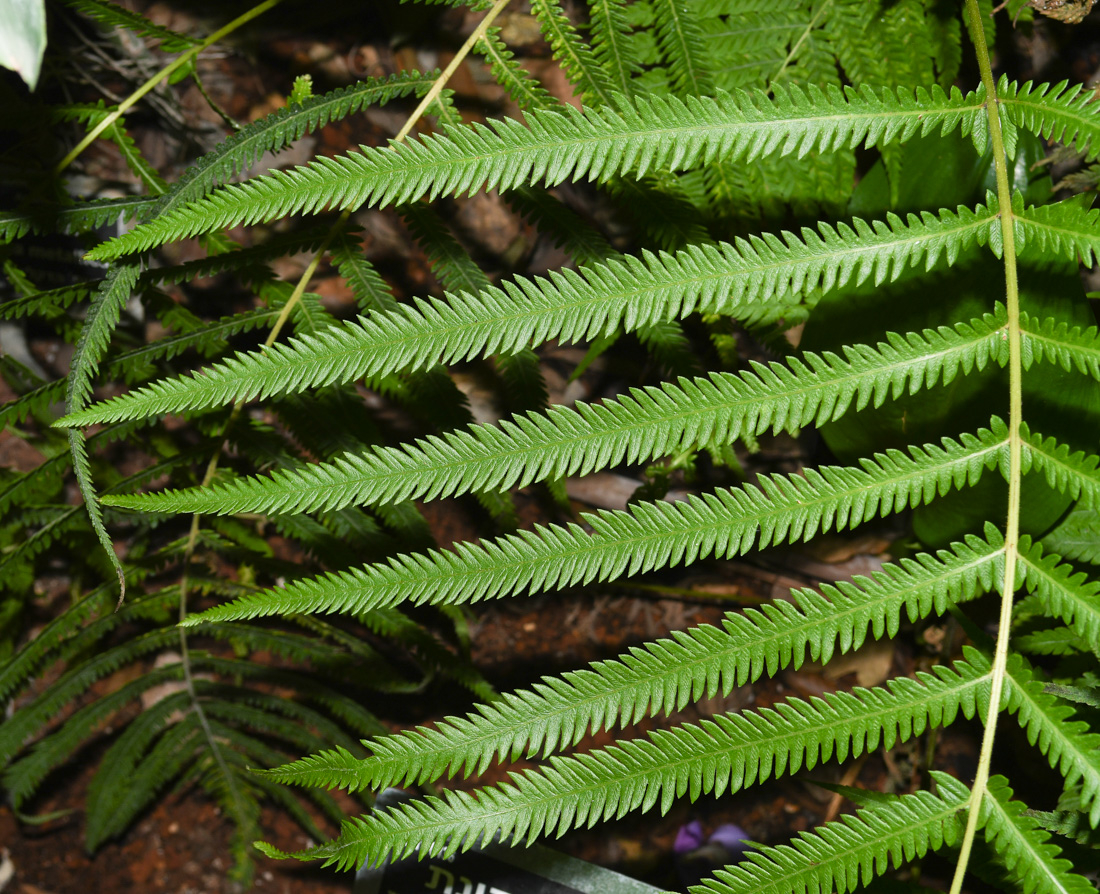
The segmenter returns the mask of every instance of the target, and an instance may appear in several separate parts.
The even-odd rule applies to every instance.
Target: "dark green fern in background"
[[[123,212],[138,226],[90,250],[106,269],[100,281],[40,292],[10,263],[6,273],[19,294],[4,316],[37,315],[77,342],[69,383],[40,382],[13,364],[4,373],[23,393],[5,418],[31,418],[46,464],[10,483],[4,519],[42,546],[7,554],[1,570],[26,587],[52,538],[127,538],[127,593],[117,613],[106,584],[80,600],[0,669],[0,691],[11,698],[48,662],[67,660],[67,674],[0,727],[7,788],[18,805],[126,699],[167,677],[186,685],[127,725],[88,803],[90,845],[118,832],[160,785],[191,773],[227,805],[241,829],[241,861],[261,796],[303,813],[288,784],[310,794],[422,785],[526,756],[544,761],[501,784],[434,796],[347,821],[335,841],[295,855],[349,868],[414,851],[450,853],[497,834],[518,844],[689,797],[716,796],[978,717],[986,728],[975,780],[932,774],[932,789],[899,797],[846,791],[861,810],[716,873],[706,891],[847,891],[933,850],[958,849],[953,891],[961,891],[975,838],[982,835],[1005,883],[1029,892],[1094,890],[1061,853],[1086,848],[1100,819],[1100,738],[1092,729],[1100,638],[1099,534],[1100,340],[1077,266],[1096,262],[1100,232],[1089,194],[1061,198],[1042,171],[1049,139],[1090,161],[1100,154],[1100,108],[1082,87],[994,81],[986,45],[995,35],[991,4],[861,0],[590,0],[580,22],[549,0],[532,0],[531,11],[584,107],[562,105],[521,69],[491,23],[507,0],[489,4],[471,43],[524,115],[464,126],[439,77],[408,74],[298,101],[230,137],[171,186],[146,172],[147,197],[51,207],[50,226],[82,233]],[[404,613],[432,605],[461,632],[459,605],[592,583],[793,542],[907,510],[926,549],[870,577],[804,591],[497,698]],[[515,533],[510,490],[607,468],[707,453],[720,461],[738,439],[817,428],[838,462],[725,486],[679,502],[652,501]],[[958,660],[878,687],[723,715],[573,754],[587,732],[630,725],[809,660],[824,662],[913,621],[951,611],[972,640]],[[577,266],[493,282],[462,249],[431,201],[491,189],[567,250]],[[463,715],[387,737],[368,711],[370,696],[347,698],[317,678],[411,685],[369,646],[368,633],[402,644],[423,668],[449,667],[483,702]],[[400,303],[364,256],[346,213],[241,248],[226,229],[365,207],[398,207],[447,293]],[[258,156],[365,105],[423,95],[435,132],[224,185]],[[533,349],[552,341],[585,343],[591,356],[635,335],[665,379],[597,403],[549,407]],[[997,719],[1016,724],[1065,785],[1058,799],[1029,810],[991,769]],[[504,534],[434,550],[412,502],[475,493]],[[263,304],[246,315],[202,321],[163,296],[168,283],[230,270]],[[307,288],[275,280],[269,262],[299,250],[329,257],[356,297],[359,317],[333,320]],[[447,365],[490,356],[514,414],[495,425],[472,424]],[[78,712],[25,751],[26,736],[119,664],[171,649],[176,659]],[[586,183],[636,231],[619,247],[574,211],[554,186]],[[424,423],[424,437],[385,445],[356,384],[390,395]],[[795,324],[805,324],[798,350],[777,361],[735,364],[734,331],[777,348]],[[313,567],[283,568],[265,555],[257,517],[307,550]],[[133,346],[123,318],[135,294],[171,334]],[[128,478],[112,471],[110,444],[140,438],[152,463]],[[175,267],[147,263],[161,245],[199,237],[208,257]],[[0,231],[12,241],[43,226],[32,202],[0,217]],[[260,649],[312,667],[307,677],[250,665],[246,655]],[[70,461],[94,522],[60,503],[59,490]],[[999,612],[991,638],[966,613],[987,593]],[[268,326],[267,345],[227,355],[228,338]],[[182,417],[198,443],[183,450],[159,420]],[[231,582],[195,561],[220,555],[241,570]],[[965,53],[977,52],[974,83],[957,84]],[[241,408],[257,400],[281,422],[271,427]],[[211,362],[187,373],[177,360],[189,348]],[[161,536],[171,514],[191,515],[173,539]],[[193,643],[229,641],[238,659]],[[225,600],[196,615],[187,597]],[[120,791],[119,767],[147,783]],[[270,697],[269,683],[296,691],[295,700]],[[272,735],[296,761],[262,749]],[[101,109],[67,113],[94,126]],[[95,383],[127,385],[95,400]],[[110,6],[73,2],[110,20]],[[183,575],[158,587],[169,564]],[[64,393],[65,417],[48,426]],[[96,644],[125,629],[109,651]]]

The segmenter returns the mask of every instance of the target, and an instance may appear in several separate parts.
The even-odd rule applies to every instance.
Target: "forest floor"
[[[811,549],[766,552],[751,562],[705,563],[631,586],[605,587],[472,608],[472,659],[489,681],[502,691],[528,685],[542,675],[572,669],[695,624],[720,624],[724,612],[749,608],[798,588],[872,572],[887,560],[904,530],[871,527],[871,531],[819,539]],[[59,775],[33,806],[37,815],[70,811],[39,826],[19,822],[8,807],[0,807],[0,890],[8,894],[96,894],[100,892],[227,892],[229,823],[199,790],[171,791],[122,837],[89,856],[82,845],[81,803],[95,764],[91,753],[70,775]],[[206,89],[231,117],[248,122],[284,104],[294,74],[313,72],[317,92],[364,77],[445,65],[449,54],[394,47],[383,33],[358,43],[326,21],[336,22],[349,6],[338,3],[307,31],[275,16],[255,22],[247,43],[205,54],[199,64]],[[853,808],[851,803],[802,779],[786,778],[719,800],[680,801],[666,814],[635,815],[594,832],[573,832],[554,847],[663,887],[684,890],[684,868],[673,849],[679,830],[697,819],[707,835],[723,824],[736,824],[754,841],[776,844]],[[871,644],[823,669],[812,664],[695,704],[674,719],[693,720],[721,711],[765,707],[788,695],[810,697],[927,669],[942,650],[957,651],[960,635],[947,623],[904,629],[894,640]],[[905,792],[922,788],[929,767],[943,768],[968,780],[976,754],[973,726],[963,722],[937,737],[922,736],[886,751],[814,768],[809,777],[882,791]],[[158,169],[169,172],[196,151],[186,140],[207,141],[223,124],[192,87],[175,98],[186,129],[160,115],[130,116],[143,153]],[[331,154],[379,140],[401,123],[400,113],[383,109],[332,125],[264,164],[292,165],[319,153]],[[365,221],[375,261],[410,294],[423,294],[434,286],[417,247],[379,213]],[[490,255],[506,254],[532,235],[490,196],[464,204],[462,221],[469,240]],[[350,876],[261,859],[256,892],[331,894],[351,891]],[[565,99],[570,93],[527,16],[507,12],[500,21],[528,67]],[[509,111],[501,93],[474,63],[466,63],[451,80],[460,108],[473,117]],[[461,504],[424,506],[439,544],[484,536],[484,524]],[[764,439],[761,453],[745,458],[748,472],[796,467],[822,447],[789,439]],[[569,493],[578,508],[620,507],[636,483],[606,474]],[[198,4],[134,3],[153,20],[178,30],[205,33],[211,29]],[[553,392],[602,396],[599,368],[570,386],[560,370],[577,357],[545,354],[542,361]],[[402,722],[422,722],[458,711],[447,694],[427,691]],[[118,157],[95,148],[86,156],[83,175],[104,183],[122,177]],[[262,820],[274,843],[300,847],[303,833],[284,815],[271,810]],[[351,302],[335,278],[323,275],[312,286],[334,310]],[[68,355],[65,345],[31,342],[30,350],[45,366],[64,367]],[[525,502],[525,524],[550,520],[534,499]],[[472,22],[453,12],[442,31],[464,34]],[[132,86],[121,71],[108,87],[123,96]],[[290,258],[279,274],[294,278],[305,262]],[[548,247],[534,269],[563,263]],[[1080,80],[1090,77],[1097,61],[1086,53]],[[465,383],[476,411],[480,399],[476,380]],[[101,693],[124,682],[110,677],[98,684]],[[926,863],[924,881],[935,877],[935,862]],[[613,740],[607,732],[592,739],[598,745]],[[144,60],[150,53],[142,46],[132,51]],[[492,769],[482,782],[502,778]]]

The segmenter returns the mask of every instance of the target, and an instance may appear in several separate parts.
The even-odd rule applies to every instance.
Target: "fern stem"
[[[398,143],[407,136],[417,121],[438,97],[453,74],[479,41],[483,38],[494,20],[508,4],[511,0],[497,0],[437,79],[430,90],[426,93],[419,104],[394,139]]]
[[[1010,387],[1008,431],[1009,452],[1008,499],[1005,538],[1005,563],[997,639],[991,671],[991,689],[978,765],[969,801],[967,822],[953,879],[950,894],[960,894],[989,781],[989,772],[1006,671],[1018,549],[1022,464],[1022,444],[1020,431],[1022,422],[1022,373],[1020,316],[1014,233],[1014,217],[1005,148],[999,113],[999,105],[978,0],[966,0],[967,24],[976,53],[982,80],[986,93],[986,108],[995,170],[1005,275]]]
[[[67,168],[85,149],[130,108],[154,88],[196,57],[201,52],[250,21],[278,4],[281,0],[264,0],[206,38],[202,42],[180,54],[176,59],[151,77],[124,100],[81,140],[57,165],[54,172],[59,174]]]

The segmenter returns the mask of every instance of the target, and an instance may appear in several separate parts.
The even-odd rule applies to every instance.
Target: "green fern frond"
[[[38,742],[27,755],[12,763],[12,758],[22,747],[27,738],[38,733],[48,721],[99,678],[142,655],[170,647],[173,643],[173,631],[169,628],[138,636],[68,671],[55,686],[7,720],[0,732],[0,762],[6,767],[3,778],[5,787],[15,804],[21,804],[37,789],[48,772],[69,758],[105,720],[153,686],[179,680],[182,674],[178,664],[150,670],[137,679],[81,708],[65,721],[59,730]]]
[[[117,221],[131,221],[143,218],[158,199],[141,196],[129,196],[121,198],[98,199],[61,207],[34,205],[23,211],[0,211],[0,242],[15,241],[30,233],[54,233],[77,234],[87,232]]]
[[[172,212],[204,197],[213,187],[231,180],[235,175],[248,169],[266,152],[276,152],[312,132],[372,105],[384,105],[392,100],[409,96],[421,96],[432,87],[439,74],[408,71],[381,78],[372,78],[307,99],[303,102],[283,107],[237,131],[215,149],[195,161],[169,191],[150,208],[146,216],[151,218]]]
[[[997,85],[998,103],[1010,121],[1046,139],[1052,139],[1073,147],[1087,161],[1093,160],[1100,152],[1100,109],[1097,109],[1091,93],[1080,84],[1070,86],[1064,81],[1056,85],[1042,84],[1036,86],[1030,81],[1022,85],[1002,77]]]
[[[672,0],[650,0],[658,46],[663,56],[674,92],[681,96],[705,96],[713,94],[714,88],[706,62],[703,35],[692,6]]]
[[[1090,732],[1087,721],[1073,719],[1073,709],[1054,696],[1045,692],[1043,684],[1020,656],[1010,656],[1005,677],[1009,711],[1018,714],[1018,721],[1032,743],[1044,754],[1052,767],[1060,772],[1067,787],[1080,784],[1080,808],[1088,814],[1092,826],[1100,825],[1100,734]]]
[[[932,266],[942,258],[952,263],[963,250],[984,241],[995,218],[992,210],[980,205],[973,211],[965,208],[901,220],[895,216],[870,224],[856,219],[851,226],[804,228],[800,235],[768,236],[713,246],[694,246],[678,253],[630,257],[577,271],[563,270],[533,280],[519,279],[474,295],[450,296],[450,302],[420,299],[396,312],[334,327],[314,339],[304,337],[264,352],[244,354],[198,374],[160,382],[66,417],[61,425],[80,425],[215,405],[336,383],[488,353],[508,352],[553,338],[563,341],[592,340],[623,326],[631,329],[701,310],[736,314],[743,304],[763,302],[791,292],[819,287],[827,291],[851,281],[880,283],[898,276],[910,265]]]
[[[1095,326],[1084,329],[1080,327],[1071,327],[1066,323],[1050,318],[1042,320],[1021,313],[1022,342],[1024,346],[1023,364],[1026,370],[1035,361],[1055,362],[1067,371],[1074,370],[1100,380],[1100,334]]]
[[[1040,598],[1050,617],[1059,617],[1100,655],[1100,582],[1088,580],[1087,575],[1076,571],[1071,565],[1063,563],[1058,555],[1044,555],[1042,544],[1031,544],[1030,538],[1022,538],[1019,550],[1019,558],[1025,583]]]
[[[525,486],[535,480],[585,474],[623,462],[638,463],[682,449],[774,431],[795,431],[813,421],[819,424],[839,417],[851,407],[878,406],[889,397],[953,381],[960,369],[969,372],[1006,359],[1007,349],[1000,335],[1006,320],[1003,306],[995,314],[947,329],[903,336],[891,334],[876,347],[846,346],[844,356],[807,354],[786,363],[753,364],[753,372],[717,373],[691,381],[633,390],[631,395],[599,404],[552,408],[542,415],[516,416],[497,427],[477,425],[464,431],[418,441],[399,448],[377,448],[369,453],[345,454],[333,462],[277,473],[271,479],[240,479],[217,487],[108,498],[106,504],[145,511],[218,513],[249,512],[299,512],[341,508],[346,505],[444,497],[471,490]]]
[[[1022,198],[1018,192],[1013,198],[1020,206],[1013,210],[1025,212],[1017,219],[1020,234],[1030,256],[1041,258],[1062,258],[1091,267],[1100,255],[1100,238],[1097,234],[1097,225],[1100,218],[1100,209],[1090,209],[1087,202],[1076,197],[1057,203],[1024,209]]]
[[[633,95],[633,80],[643,69],[630,40],[630,28],[627,20],[624,0],[588,0],[588,12],[592,52],[602,68],[607,74],[614,91],[627,96]]]
[[[386,282],[364,255],[361,241],[356,235],[342,229],[332,240],[330,247],[333,262],[340,274],[351,289],[360,312],[365,315],[377,312],[389,312],[397,309],[398,304]]]
[[[1026,423],[1020,428],[1023,441],[1023,473],[1035,468],[1043,474],[1050,486],[1061,492],[1065,492],[1076,498],[1083,496],[1094,503],[1100,498],[1100,455],[1080,451],[1072,452],[1068,445],[1059,443],[1054,437],[1044,438],[1040,433],[1031,433]]]
[[[140,14],[119,6],[107,0],[64,0],[66,5],[94,19],[105,27],[116,27],[128,30],[140,37],[154,38],[160,41],[160,47],[164,52],[173,53],[181,52],[200,44],[199,40],[155,24]]]
[[[926,792],[904,795],[869,807],[818,828],[812,833],[803,832],[787,846],[762,848],[759,852],[750,851],[739,865],[717,870],[713,879],[705,879],[698,891],[708,894],[816,894],[824,890],[853,891],[895,866],[956,843],[963,833],[965,808],[970,794],[964,784],[946,774],[934,771],[930,774],[937,785],[938,795]]]
[[[896,633],[904,609],[910,619],[943,612],[948,606],[972,599],[990,587],[1003,559],[1002,543],[991,528],[989,543],[974,537],[933,559],[930,555],[888,566],[872,577],[792,594],[792,601],[779,600],[743,614],[727,614],[722,629],[704,625],[636,649],[616,660],[593,663],[590,670],[567,673],[561,678],[545,677],[534,689],[515,692],[466,716],[445,718],[434,730],[425,727],[368,742],[374,755],[361,762],[339,752],[317,755],[280,768],[277,779],[304,785],[324,784],[326,778],[352,790],[361,786],[374,789],[404,782],[419,784],[448,775],[482,773],[492,760],[541,755],[576,744],[583,735],[683,708],[687,701],[726,693],[782,666],[800,667],[806,658],[826,664],[833,654],[858,648],[869,634],[876,638]]]
[[[168,694],[132,719],[108,750],[88,788],[85,837],[87,849],[91,850],[125,830],[136,816],[156,795],[159,789],[176,776],[185,764],[194,759],[194,748],[187,746],[197,744],[199,730],[191,711],[190,695],[185,690]],[[176,712],[187,713],[177,718],[172,717]],[[168,741],[156,742],[161,735]]]
[[[610,105],[615,97],[609,76],[599,64],[593,52],[578,36],[574,27],[561,8],[559,0],[531,0],[531,11],[538,21],[541,33],[550,46],[554,58],[558,61],[570,83],[579,89],[587,106]]]
[[[788,760],[793,771],[805,760],[812,766],[819,746],[823,759],[851,736],[852,753],[861,753],[864,743],[924,728],[927,716],[949,722],[959,710],[971,710],[987,677],[960,663],[958,675],[943,667],[937,677],[893,680],[891,689],[832,694],[811,704],[794,700],[763,711],[715,716],[715,720],[650,734],[645,740],[635,740],[571,758],[555,757],[542,770],[511,774],[511,782],[468,792],[446,791],[442,798],[429,797],[345,822],[338,838],[313,850],[286,855],[342,867],[377,864],[389,857],[401,858],[417,850],[435,856],[451,856],[499,833],[504,842],[531,844],[536,838],[620,817],[633,810],[669,809],[676,795],[718,794],[784,771]],[[897,704],[901,730],[888,722],[879,730],[874,719],[861,729],[846,724],[862,711],[890,713],[887,704]],[[755,754],[752,743],[776,739],[780,748],[803,749],[796,731],[805,727],[809,743],[804,754]],[[817,732],[827,717],[842,728]]]
[[[696,561],[705,556],[731,557],[752,548],[809,538],[830,528],[842,529],[888,512],[929,501],[939,493],[977,481],[985,468],[1003,462],[1008,436],[1003,422],[993,419],[993,427],[939,446],[912,447],[907,455],[897,450],[862,461],[862,468],[829,466],[805,471],[804,476],[761,476],[756,486],[728,489],[676,503],[643,503],[619,512],[603,511],[581,517],[594,530],[590,536],[578,525],[543,527],[479,544],[459,543],[454,552],[402,555],[387,563],[295,583],[189,617],[187,624],[302,612],[360,612],[409,600],[417,604],[463,603],[614,578]]]
[[[504,88],[515,103],[522,109],[548,109],[559,105],[559,101],[536,80],[532,78],[516,62],[512,53],[501,38],[499,28],[489,28],[475,49],[489,63],[491,72],[496,83]]]
[[[1079,501],[1077,505],[1055,529],[1044,537],[1042,543],[1046,550],[1061,555],[1064,559],[1096,565],[1100,563],[1100,539],[1096,535],[1100,513],[1100,501],[1086,499]]]
[[[224,187],[197,203],[162,216],[89,252],[90,259],[108,260],[170,241],[241,224],[252,224],[301,212],[406,203],[417,198],[493,189],[505,190],[541,180],[553,186],[567,179],[604,179],[617,174],[643,176],[651,170],[681,169],[719,158],[748,162],[767,154],[797,154],[906,140],[916,135],[959,130],[975,139],[983,139],[983,91],[947,94],[937,86],[909,93],[862,90],[775,88],[773,99],[760,92],[739,91],[714,98],[641,97],[602,109],[529,112],[525,126],[510,118],[463,128],[445,127],[441,135],[315,162],[288,172],[275,172],[237,186]]]
[[[989,780],[982,806],[983,829],[986,839],[1001,858],[1005,867],[1018,882],[1024,894],[1095,894],[1096,887],[1080,875],[1076,874],[1070,861],[1060,856],[1061,850],[1050,840],[1051,836],[1034,817],[1025,814],[1025,804],[1011,800],[1013,793],[1004,777],[996,776]]]

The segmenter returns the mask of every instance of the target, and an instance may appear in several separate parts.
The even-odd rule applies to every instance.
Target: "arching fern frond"
[[[189,617],[186,624],[303,612],[359,612],[403,602],[442,604],[480,601],[522,592],[558,588],[693,562],[704,556],[731,557],[758,546],[808,539],[820,532],[852,526],[877,515],[925,502],[955,486],[976,483],[985,468],[1003,462],[1008,438],[1003,422],[994,418],[992,428],[937,446],[913,447],[908,454],[893,451],[862,461],[862,468],[826,466],[797,476],[761,476],[758,485],[729,489],[675,503],[642,503],[623,511],[582,515],[594,532],[590,535],[578,526],[543,527],[479,544],[459,543],[454,551],[405,555],[377,565],[295,583]]]
[[[768,365],[753,363],[753,372],[724,373],[647,388],[602,404],[552,408],[541,415],[516,416],[497,427],[477,425],[459,432],[391,448],[344,455],[333,462],[278,472],[270,479],[240,479],[216,487],[108,498],[107,504],[146,511],[220,513],[249,512],[306,512],[355,504],[438,498],[477,489],[523,487],[535,480],[585,474],[623,462],[640,463],[681,449],[729,442],[745,434],[796,430],[812,422],[819,424],[839,417],[851,407],[878,406],[889,397],[952,381],[960,370],[971,372],[1007,360],[1007,347],[999,334],[1005,323],[1004,307],[999,305],[996,314],[948,329],[904,336],[889,334],[877,347],[845,346],[842,356],[809,354]]]
[[[519,690],[462,717],[448,717],[432,729],[426,727],[368,741],[373,755],[362,761],[339,749],[297,761],[272,772],[272,778],[300,785],[337,785],[352,790],[429,782],[445,775],[483,773],[492,760],[541,755],[576,744],[584,735],[682,708],[689,701],[726,693],[782,666],[800,667],[806,658],[826,664],[834,653],[858,648],[869,634],[875,638],[896,633],[904,610],[912,620],[973,598],[989,588],[1003,560],[1001,540],[990,530],[990,542],[973,537],[934,558],[928,555],[886,566],[872,577],[823,587],[821,595],[811,590],[795,591],[791,601],[778,600],[742,614],[727,613],[721,629],[706,625],[673,634],[673,638],[638,647],[614,660],[597,662],[586,670],[545,678],[531,690]]]
[[[796,154],[905,140],[915,135],[958,130],[982,140],[983,91],[966,94],[934,87],[909,94],[860,90],[776,88],[774,100],[759,91],[728,94],[714,98],[638,98],[601,109],[530,112],[525,126],[510,118],[465,128],[445,127],[441,135],[315,162],[288,172],[276,172],[237,186],[224,187],[200,202],[162,216],[94,249],[88,257],[107,261],[158,244],[236,225],[256,223],[301,212],[406,203],[415,199],[485,189],[503,190],[539,181],[553,186],[567,179],[604,179],[620,173],[641,177],[653,169],[679,169],[719,158],[748,161],[767,154]]]
[[[316,337],[303,337],[263,352],[246,353],[197,375],[163,381],[67,417],[59,424],[80,425],[245,400],[485,354],[510,351],[553,338],[563,341],[598,338],[622,326],[631,329],[701,310],[736,315],[741,306],[816,287],[828,290],[852,281],[885,281],[899,276],[910,265],[932,266],[942,258],[952,263],[962,251],[984,241],[996,217],[988,207],[896,218],[869,224],[856,219],[851,226],[804,228],[800,235],[766,236],[714,246],[695,246],[675,254],[628,257],[577,271],[563,270],[535,280],[519,279],[474,295],[449,296],[449,302],[422,299],[393,313],[332,327]]]

